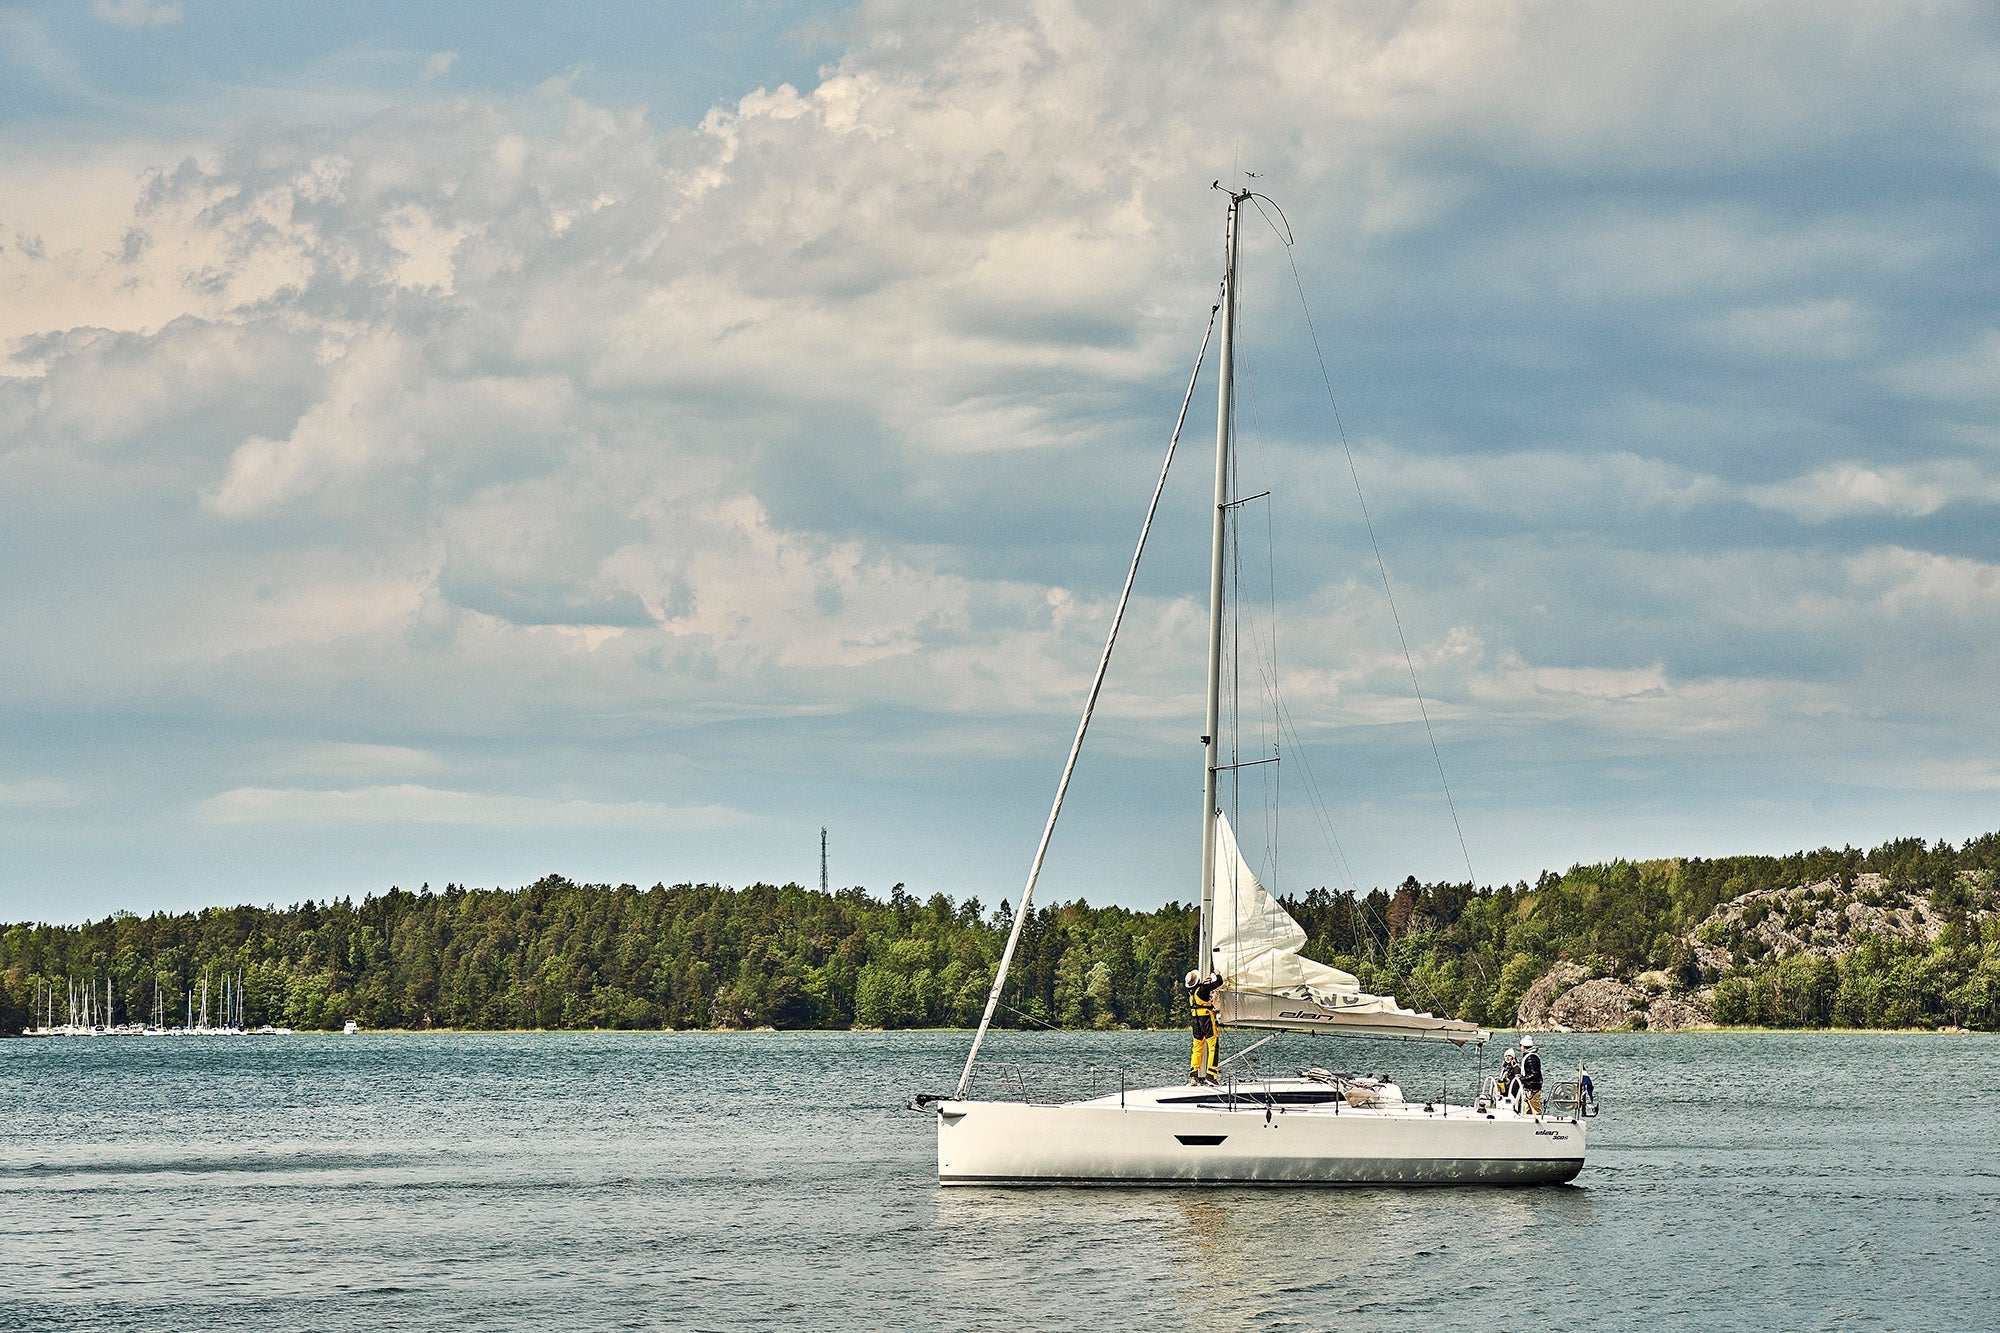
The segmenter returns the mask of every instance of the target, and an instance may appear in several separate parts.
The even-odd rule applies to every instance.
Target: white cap
[[[1508,1048],[1503,1058],[1516,1058],[1517,1052],[1512,1048]]]
[[[1521,1042],[1523,1049],[1532,1049],[1535,1044],[1532,1035],[1523,1035]]]
[[[1199,978],[1199,973],[1194,970],[1190,970],[1186,975],[1184,979],[1184,985],[1190,987],[1194,986]]]

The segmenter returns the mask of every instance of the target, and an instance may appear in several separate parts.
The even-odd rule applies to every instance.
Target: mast
[[[1237,302],[1237,258],[1240,206],[1251,192],[1232,192],[1227,212],[1226,251],[1219,352],[1215,484],[1212,534],[1206,710],[1205,714],[1200,917],[1197,970],[1214,971],[1214,873],[1218,785],[1220,705],[1223,632],[1223,599],[1229,494],[1229,470],[1233,407],[1233,342]]]

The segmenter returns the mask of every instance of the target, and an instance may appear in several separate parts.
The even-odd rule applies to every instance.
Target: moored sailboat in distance
[[[1483,1085],[1464,1103],[1407,1100],[1395,1082],[1313,1068],[1293,1076],[1132,1089],[1073,1101],[990,1100],[971,1096],[980,1049],[991,1024],[1106,671],[1166,478],[1164,467],[979,1026],[955,1092],[917,1097],[911,1105],[935,1111],[942,1185],[1552,1183],[1573,1180],[1585,1163],[1584,1107],[1555,1101],[1548,1114],[1525,1114]],[[1392,996],[1367,994],[1353,975],[1304,956],[1307,934],[1250,870],[1217,797],[1220,776],[1245,765],[1226,763],[1221,747],[1225,569],[1232,511],[1243,501],[1232,493],[1233,368],[1239,223],[1252,191],[1230,191],[1220,314],[1216,465],[1212,538],[1197,971],[1220,974],[1216,1017],[1224,1029],[1322,1034],[1481,1044],[1491,1036],[1471,1023],[1404,1008]],[[1173,436],[1177,444],[1200,371],[1199,358]]]
[[[201,1036],[294,1035],[292,1028],[265,1023],[253,1028],[247,1025],[248,989],[243,972],[228,973],[219,978],[220,1024],[210,1022],[210,974],[205,967],[199,981],[200,1003],[197,1013],[196,984],[190,981],[185,992],[185,1019],[182,1026],[168,1026],[169,1003],[157,973],[153,977],[154,993],[149,1020],[137,1023],[128,1011],[124,1022],[114,1021],[118,1010],[113,977],[107,973],[100,987],[93,972],[89,981],[65,980],[64,1021],[56,1022],[58,981],[37,981],[30,1013],[41,1020],[22,1029],[25,1037],[132,1036]]]

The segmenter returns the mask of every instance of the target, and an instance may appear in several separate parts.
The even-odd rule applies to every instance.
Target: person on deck
[[[1205,977],[1197,971],[1189,971],[1184,980],[1188,989],[1193,1042],[1189,1083],[1213,1085],[1218,1082],[1218,1037],[1215,994],[1222,984],[1221,976],[1211,972]]]
[[[1532,1036],[1524,1034],[1522,1043],[1521,1083],[1525,1090],[1529,1113],[1539,1116],[1543,1113],[1543,1077],[1541,1061]]]
[[[1504,1054],[1500,1071],[1496,1079],[1496,1094],[1500,1103],[1517,1113],[1520,1109],[1520,1073],[1516,1051],[1510,1047]]]

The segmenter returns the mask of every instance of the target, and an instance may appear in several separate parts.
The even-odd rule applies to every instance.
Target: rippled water
[[[126,1039],[0,1042],[0,1326],[41,1328],[798,1327],[1391,1329],[1458,1321],[1496,1328],[2000,1328],[2000,1040],[1992,1037],[1711,1035],[1552,1038],[1551,1071],[1583,1055],[1598,1076],[1608,1109],[1591,1127],[1591,1162],[1574,1186],[1526,1190],[939,1190],[931,1119],[899,1108],[911,1091],[948,1089],[967,1043],[963,1034],[775,1034],[761,1033]],[[1177,1034],[999,1035],[994,1059],[1047,1070],[1077,1059],[1166,1070],[1183,1055]],[[1468,1072],[1463,1060],[1319,1041],[1266,1057],[1265,1064],[1346,1062],[1400,1071],[1413,1091]]]

